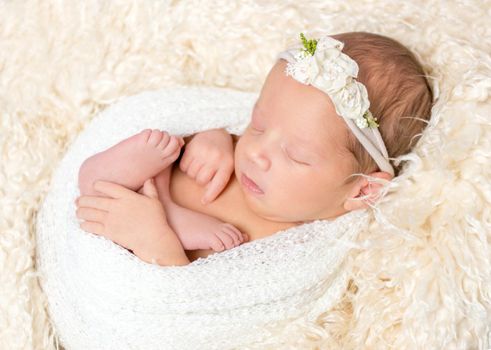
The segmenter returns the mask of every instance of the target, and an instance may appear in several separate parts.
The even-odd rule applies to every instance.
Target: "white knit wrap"
[[[105,149],[145,128],[158,128],[184,136],[208,129],[224,127],[230,133],[241,135],[248,123],[257,94],[216,88],[178,87],[139,94],[119,101],[96,116],[70,147],[54,174],[50,189],[37,216],[37,264],[41,274],[41,285],[47,296],[50,316],[63,345],[69,349],[226,349],[249,345],[269,339],[274,349],[281,339],[273,339],[268,330],[297,322],[309,322],[338,302],[345,290],[349,275],[344,269],[346,255],[357,235],[368,223],[368,211],[354,211],[330,222],[320,220],[292,228],[195,261],[187,266],[164,267],[145,263],[115,243],[80,229],[75,213],[74,199],[79,195],[77,176],[80,165],[89,156]]]

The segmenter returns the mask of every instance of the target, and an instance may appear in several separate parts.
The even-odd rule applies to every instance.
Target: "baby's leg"
[[[230,249],[241,244],[249,239],[247,234],[241,232],[231,224],[225,223],[211,216],[188,209],[181,206],[172,201],[169,190],[170,180],[172,165],[163,170],[154,178],[159,197],[165,208],[168,223],[180,240],[182,245],[185,250],[209,249],[216,251],[222,251],[226,249]]]
[[[173,163],[179,156],[181,147],[184,143],[183,139],[159,130],[146,129],[141,132],[131,137],[124,140],[104,151],[96,154],[84,161],[79,171],[79,186],[81,195],[88,195],[107,196],[93,189],[93,183],[97,180],[104,180],[120,184],[132,190],[136,190],[142,186],[146,179],[152,177]]]

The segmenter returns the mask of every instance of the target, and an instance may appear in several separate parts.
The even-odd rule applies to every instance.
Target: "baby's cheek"
[[[323,192],[323,188],[316,183],[312,176],[306,176],[300,176],[295,179],[291,179],[295,182],[290,185],[290,195],[298,200],[299,205],[304,205],[316,199],[325,195]]]

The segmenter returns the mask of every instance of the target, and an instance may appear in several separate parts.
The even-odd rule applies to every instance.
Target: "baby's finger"
[[[222,191],[226,186],[230,178],[230,172],[225,168],[219,168],[215,175],[209,184],[205,194],[202,199],[202,204],[206,204],[214,200]]]
[[[100,235],[104,235],[104,225],[97,222],[85,221],[81,223],[80,226],[83,230],[94,234]]]
[[[181,159],[179,162],[179,167],[182,172],[186,173],[186,172],[190,165],[193,158],[188,151],[185,150]]]
[[[188,176],[189,176],[194,179],[199,171],[203,166],[204,165],[202,161],[198,159],[194,159],[187,171]]]
[[[196,182],[200,185],[204,185],[210,181],[215,174],[217,170],[212,167],[202,167],[196,178]]]
[[[91,208],[87,208],[81,207],[76,210],[76,214],[77,218],[88,221],[99,222],[104,222],[105,216],[107,215],[107,211]]]
[[[113,198],[119,198],[128,197],[134,195],[134,192],[119,184],[101,180],[97,180],[93,185],[93,188],[101,193],[106,194]]]
[[[104,210],[108,211],[114,199],[105,197],[91,196],[81,196],[78,198],[77,205],[79,207],[89,207],[97,209]]]

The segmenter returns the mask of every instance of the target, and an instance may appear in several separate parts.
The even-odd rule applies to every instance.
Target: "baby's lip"
[[[244,186],[245,186],[253,192],[260,194],[264,194],[263,190],[251,179],[244,173],[242,173],[242,175],[241,180]]]

